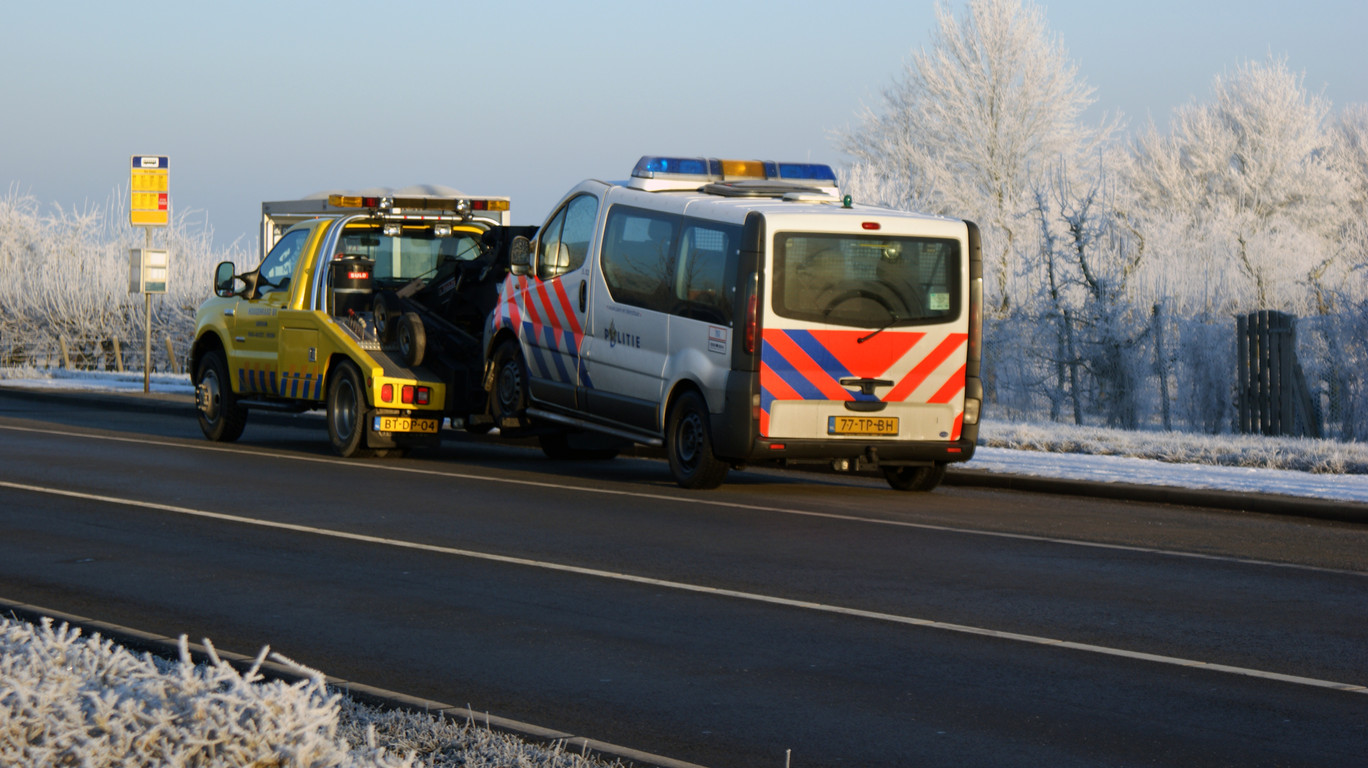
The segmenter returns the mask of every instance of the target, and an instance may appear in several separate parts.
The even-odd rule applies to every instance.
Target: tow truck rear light
[[[382,385],[381,394],[381,399],[387,403],[393,402],[394,396],[394,388],[393,384],[385,383],[387,384]]]
[[[431,401],[431,391],[430,387],[418,385],[403,385],[401,389],[400,398],[400,402],[404,404],[415,405],[428,405]],[[386,385],[384,387],[390,390],[392,397],[392,385]]]
[[[472,210],[489,211],[510,211],[510,201],[506,200],[470,200],[470,206]]]
[[[380,197],[374,197],[356,196],[348,195],[330,195],[328,199],[329,204],[335,207],[352,208],[375,208],[380,206]]]

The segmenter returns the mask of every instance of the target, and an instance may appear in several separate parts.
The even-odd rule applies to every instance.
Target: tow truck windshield
[[[448,236],[436,237],[431,228],[407,228],[399,235],[385,234],[380,226],[349,227],[340,238],[338,255],[350,257],[360,256],[374,261],[373,279],[377,285],[395,287],[417,278],[435,276],[442,264],[455,261],[473,261],[483,254],[477,234],[455,231]]]

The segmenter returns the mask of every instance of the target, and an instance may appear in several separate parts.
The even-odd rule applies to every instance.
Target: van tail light
[[[750,288],[747,294],[747,300],[743,334],[743,349],[746,354],[753,355],[757,349],[759,297],[758,276],[752,275],[750,283]]]

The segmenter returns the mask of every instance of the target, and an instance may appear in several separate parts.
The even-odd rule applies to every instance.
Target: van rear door
[[[784,228],[782,220],[772,222],[765,310],[761,321],[760,436],[771,440],[954,441],[960,437],[965,396],[969,306],[965,224],[948,220],[871,217],[841,224],[845,231],[809,231]]]

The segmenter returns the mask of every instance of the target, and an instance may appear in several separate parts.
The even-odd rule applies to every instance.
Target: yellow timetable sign
[[[130,222],[133,226],[168,226],[170,217],[169,202],[169,160],[167,156],[134,155],[131,159]]]

